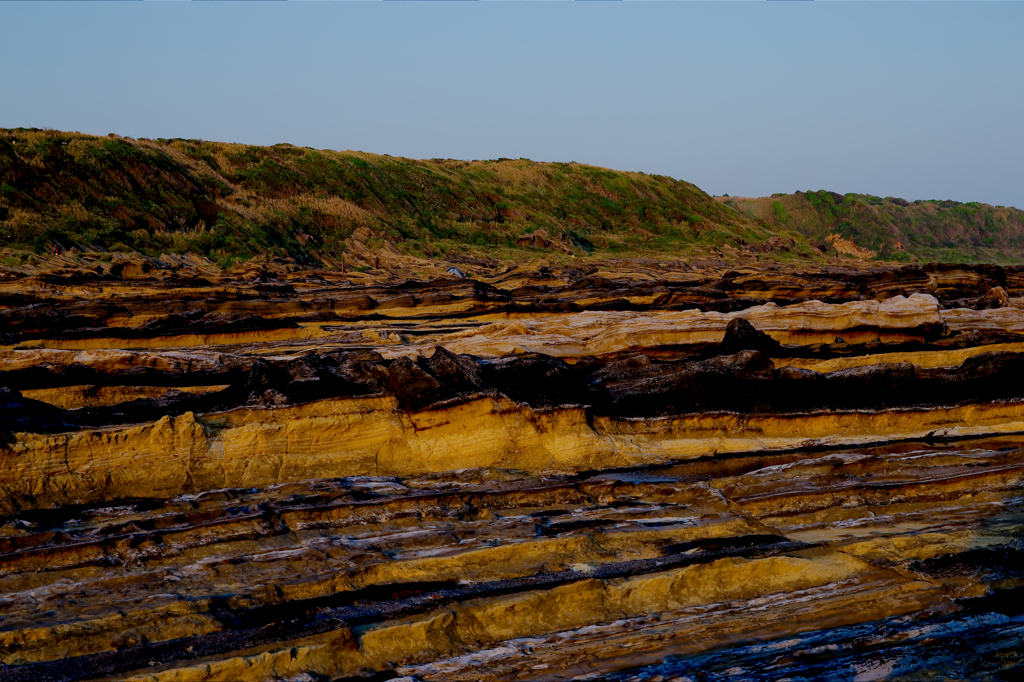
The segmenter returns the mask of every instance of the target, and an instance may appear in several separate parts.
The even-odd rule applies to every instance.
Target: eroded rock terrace
[[[0,283],[0,589],[0,679],[11,680],[502,680],[854,678],[858,675],[1013,678],[1019,669],[1024,521],[1023,271],[990,267],[922,266],[816,269],[623,262],[602,268],[477,270],[471,278],[422,280],[273,268],[239,274],[138,268],[131,277],[84,271],[10,273]]]

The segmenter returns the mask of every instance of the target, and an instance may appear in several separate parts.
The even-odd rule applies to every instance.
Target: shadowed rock
[[[455,397],[455,393],[408,358],[400,358],[390,365],[386,370],[388,392],[396,397],[402,407],[409,410],[418,410],[437,402]]]
[[[437,346],[430,357],[420,364],[436,378],[457,392],[465,393],[477,391],[484,389],[481,377],[481,368],[479,362],[471,356],[465,355],[457,355],[441,346]]]
[[[755,350],[770,355],[776,354],[781,348],[781,344],[765,333],[758,330],[746,319],[738,317],[731,320],[727,325],[725,335],[720,347],[720,355],[731,355],[744,350]]]

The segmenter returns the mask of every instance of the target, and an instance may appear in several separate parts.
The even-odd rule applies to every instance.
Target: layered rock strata
[[[510,271],[471,279],[387,282],[304,272],[266,272],[260,282],[213,273],[203,281],[13,274],[3,283],[0,387],[0,680],[443,680],[688,679],[764,679],[885,674],[942,677],[1014,676],[1018,666],[1024,487],[1024,341],[1016,321],[1024,278],[1011,269],[938,266],[868,269],[727,271],[630,262],[596,272]]]

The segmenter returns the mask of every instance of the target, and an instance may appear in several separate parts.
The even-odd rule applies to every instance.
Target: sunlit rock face
[[[435,279],[267,268],[242,280],[214,270],[186,277],[156,268],[129,280],[82,270],[6,274],[0,287],[0,680],[267,681],[384,680],[696,680],[1017,678],[1024,625],[1024,326],[1017,303],[1024,292],[1021,272],[991,267],[925,266],[801,270],[623,261],[595,268],[467,269],[467,277]]]

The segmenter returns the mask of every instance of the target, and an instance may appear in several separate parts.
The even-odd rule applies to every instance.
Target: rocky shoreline
[[[284,264],[191,273],[159,263],[98,273],[66,259],[39,271],[5,271],[0,288],[0,680],[435,680],[696,679],[748,679],[754,660],[778,677],[822,677],[828,655],[857,672],[882,666],[901,675],[1012,676],[1018,665],[1024,487],[1024,268],[940,265],[802,267],[621,261],[584,266],[465,267],[468,277],[304,270]],[[949,662],[940,648],[915,641],[914,626],[972,639],[979,653]]]

